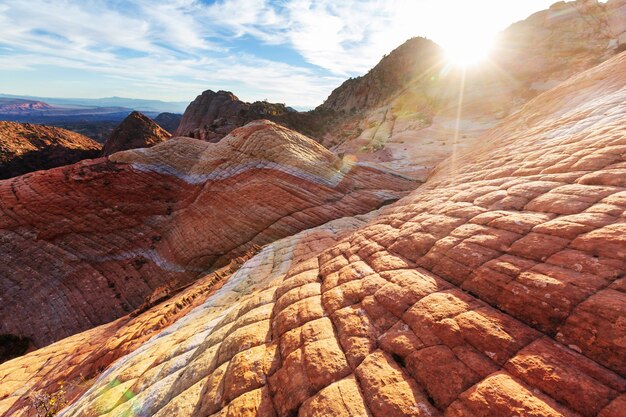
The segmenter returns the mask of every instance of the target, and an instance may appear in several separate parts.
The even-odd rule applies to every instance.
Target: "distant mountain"
[[[120,151],[139,148],[148,148],[169,139],[171,135],[165,130],[152,120],[139,112],[134,111],[121,122],[114,130],[103,146],[103,156],[107,156]]]
[[[100,143],[104,142],[111,134],[114,128],[132,112],[135,104],[141,106],[141,102],[149,102],[149,100],[105,99],[77,101],[70,99],[53,99],[33,97],[29,99],[0,94],[0,120],[23,123],[40,124],[59,127],[82,134]],[[146,111],[142,112],[152,119],[163,112],[160,111]],[[175,118],[182,116],[167,112]]]
[[[0,113],[19,114],[26,112],[30,112],[36,110],[40,110],[52,108],[49,104],[39,101],[20,99],[4,98],[0,98]]]
[[[69,108],[74,107],[119,107],[146,112],[153,112],[160,113],[162,112],[183,113],[189,102],[168,102],[157,100],[138,99],[118,97],[112,97],[95,99],[81,98],[60,98],[40,97],[21,95],[0,94],[0,98],[18,99],[22,99],[45,102],[51,105]]]
[[[182,118],[182,114],[176,114],[167,112],[163,112],[153,119],[157,124],[167,131],[172,134],[175,132],[179,125]]]

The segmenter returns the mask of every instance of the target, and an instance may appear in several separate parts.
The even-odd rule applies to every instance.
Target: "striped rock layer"
[[[329,224],[306,236],[312,239],[305,247],[289,239],[274,243],[249,260],[206,300],[144,343],[125,354],[81,387],[85,394],[73,399],[60,416],[309,416],[582,417],[622,417],[626,408],[626,221],[626,54],[622,54],[541,95],[481,138],[477,145],[444,161],[424,185],[391,206],[371,215],[366,224]],[[80,339],[79,335],[0,366],[0,400],[6,416],[26,413],[22,398],[34,385],[48,380],[46,389],[56,390],[58,371],[46,365],[57,359],[79,369],[85,364],[72,351],[92,352],[88,344],[98,327]],[[143,313],[149,317],[169,302]],[[291,249],[299,253],[289,263]]]
[[[249,249],[324,223],[335,218],[365,213],[398,198],[417,185],[413,182],[376,168],[340,160],[311,139],[266,121],[258,121],[237,130],[216,145],[188,138],[173,139],[152,148],[121,152],[111,156],[0,182],[0,332],[29,338],[38,347],[123,316],[142,304],[153,291],[163,286],[176,287],[190,283],[209,269],[226,265],[230,260],[246,253]]]

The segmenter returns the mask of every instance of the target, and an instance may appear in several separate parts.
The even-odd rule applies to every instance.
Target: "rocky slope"
[[[622,0],[610,0],[606,4],[580,0],[572,2],[560,2],[510,27],[500,35],[490,60],[477,68],[459,69],[450,67],[431,43],[419,38],[410,40],[392,52],[365,76],[346,82],[334,91],[325,103],[318,109],[337,113],[330,129],[324,132],[321,143],[339,153],[354,154],[360,159],[382,163],[423,179],[436,164],[451,154],[469,146],[476,138],[533,97],[572,76],[613,56],[620,42],[626,42],[626,3]]]
[[[0,180],[24,174],[33,171],[48,169],[77,162],[82,159],[93,158],[99,155],[101,146],[94,141],[82,135],[59,128],[30,124],[24,124],[0,121]]]
[[[104,361],[102,373],[80,383],[62,416],[330,416],[449,416],[621,417],[626,405],[625,328],[626,304],[626,221],[626,54],[622,54],[538,97],[483,136],[474,146],[445,160],[423,186],[365,221],[346,219],[274,244],[250,259],[218,290],[151,339],[123,350],[125,355],[110,365]],[[123,346],[102,327],[0,365],[0,406],[6,415],[27,415],[26,389],[58,390],[61,375],[76,375],[92,365],[83,359],[102,346],[90,340],[106,340],[112,356]],[[135,320],[148,322],[176,304],[174,299],[141,314]],[[139,329],[111,330],[126,337]],[[295,244],[308,236],[319,245]]]
[[[192,137],[211,142],[217,142],[234,129],[255,120],[262,119],[267,119],[314,138],[319,136],[327,127],[328,123],[335,115],[331,112],[322,111],[302,113],[279,103],[270,103],[266,101],[259,101],[251,103],[243,102],[232,93],[225,91],[214,92],[208,89],[197,97],[187,108],[173,136]]]
[[[183,115],[172,113],[165,112],[161,113],[154,118],[154,122],[171,134],[175,132],[179,125]]]
[[[187,108],[174,135],[196,138],[212,142],[216,142],[236,128],[244,125],[251,121],[259,119],[270,119],[274,116],[286,113],[287,109],[282,105],[262,102],[248,103],[241,101],[232,92],[207,90],[197,97]]]
[[[168,300],[157,305],[144,312],[138,310],[111,323],[71,337],[36,351],[31,355],[15,360],[0,371],[0,415],[28,415],[31,408],[30,393],[51,391],[63,383],[66,388],[66,400],[73,401],[83,394],[103,371],[116,360],[133,352],[151,338],[199,306],[208,314],[219,314],[243,296],[252,294],[269,281],[279,278],[290,267],[334,244],[342,237],[364,224],[368,217],[346,218],[332,221],[322,226],[310,229],[268,245],[241,268],[238,260],[212,274],[203,277]],[[22,387],[28,387],[28,393],[20,392]],[[209,297],[213,300],[205,303]]]
[[[141,148],[148,148],[169,139],[171,135],[154,121],[137,111],[133,111],[115,128],[103,146],[102,155],[107,156],[120,151]]]
[[[267,121],[257,121],[233,132],[217,145],[185,137],[169,140],[153,148],[119,152],[106,159],[98,159],[0,182],[0,305],[0,333],[29,337],[36,346],[41,346],[83,330],[115,319],[138,307],[153,290],[165,284],[177,286],[189,283],[209,268],[222,266],[256,245],[262,245],[339,217],[364,213],[396,199],[418,184],[375,167],[341,160],[310,139]]]
[[[319,108],[345,113],[353,113],[377,107],[385,102],[393,95],[414,82],[423,82],[423,79],[431,79],[433,68],[440,65],[443,59],[443,52],[439,46],[430,40],[420,37],[409,40],[386,56],[372,69],[365,76],[350,79],[334,90],[328,98]]]
[[[328,99],[313,112],[290,112],[284,105],[258,102],[250,104],[239,101],[232,93],[206,91],[188,107],[176,135],[191,136],[215,142],[234,128],[258,118],[268,118],[314,138],[339,155],[353,155],[361,161],[379,163],[423,181],[436,165],[451,154],[467,148],[478,137],[538,94],[557,85],[569,77],[608,59],[626,44],[626,1],[613,0],[603,3],[592,0],[579,0],[571,2],[558,2],[551,7],[511,26],[500,35],[490,60],[476,68],[454,68],[446,61],[440,48],[428,39],[414,38],[394,50],[364,76],[348,80],[332,92]]]

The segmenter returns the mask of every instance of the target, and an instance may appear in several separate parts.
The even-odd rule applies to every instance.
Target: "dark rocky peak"
[[[120,151],[138,148],[143,148],[150,147],[169,139],[171,135],[152,120],[138,111],[133,111],[118,125],[104,145],[102,155],[107,156]]]

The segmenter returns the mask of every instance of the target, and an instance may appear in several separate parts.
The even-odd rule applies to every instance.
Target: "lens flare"
[[[466,34],[458,34],[451,38],[441,41],[442,46],[444,50],[447,61],[451,64],[457,66],[466,67],[476,65],[484,61],[488,57],[494,42],[494,35],[486,33],[470,33]]]

